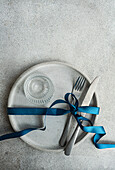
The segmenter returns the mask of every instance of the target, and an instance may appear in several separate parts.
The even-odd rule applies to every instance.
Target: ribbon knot
[[[78,111],[78,107],[79,103],[76,97],[73,93],[66,93],[65,97],[64,97],[66,102],[67,102],[70,108],[71,113],[74,114]],[[71,104],[69,100],[69,96],[71,95],[72,102],[73,100],[75,104]]]

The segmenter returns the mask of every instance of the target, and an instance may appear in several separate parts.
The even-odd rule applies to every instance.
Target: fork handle
[[[64,128],[63,133],[61,137],[59,142],[60,146],[64,147],[63,146],[65,145],[67,138],[67,136],[70,124],[71,118],[72,117],[71,113],[69,113],[66,124]]]
[[[71,153],[73,146],[75,143],[75,141],[78,135],[80,128],[80,126],[78,124],[77,127],[76,127],[72,136],[67,144],[66,148],[65,149],[65,155],[69,156]]]

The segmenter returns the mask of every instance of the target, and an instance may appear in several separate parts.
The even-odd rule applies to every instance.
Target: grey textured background
[[[114,0],[105,1],[107,0],[32,0],[1,0],[0,3],[0,135],[13,131],[10,125],[6,112],[7,100],[10,89],[18,76],[24,71],[34,65],[46,61],[51,61],[55,60],[70,63],[83,73],[87,74],[90,79],[92,79],[98,75],[102,75],[97,90],[101,108],[100,115],[96,124],[104,126],[107,134],[102,140],[105,141],[115,142],[115,60],[114,51],[115,37],[114,32],[115,24],[114,20],[115,2]],[[105,150],[99,150],[95,148],[91,141],[92,134],[72,152],[71,156],[67,157],[62,153],[43,152],[32,148],[25,143],[20,139],[7,140],[0,142],[0,169],[3,170],[55,170],[75,170],[79,169],[86,170],[100,170],[107,169],[111,170],[115,169],[115,149]]]

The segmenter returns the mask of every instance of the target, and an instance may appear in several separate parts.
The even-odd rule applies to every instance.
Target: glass
[[[52,81],[47,77],[45,75],[38,72],[36,72],[31,74],[27,77],[27,78],[24,83],[24,92],[27,99],[32,103],[38,105],[43,105],[49,102],[53,95],[54,91],[54,87]]]

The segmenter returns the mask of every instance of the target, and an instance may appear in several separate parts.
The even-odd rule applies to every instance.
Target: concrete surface
[[[6,111],[7,104],[7,100],[10,89],[18,76],[24,71],[35,64],[45,61],[53,61],[53,60],[66,62],[74,65],[79,70],[88,75],[92,79],[98,75],[102,75],[97,90],[99,97],[101,110],[100,115],[96,124],[104,126],[107,134],[101,141],[106,141],[115,142],[115,65],[114,46],[115,42],[114,21],[115,1],[113,0],[106,1],[106,0],[41,0],[19,0],[1,0],[0,3],[0,135],[10,132],[13,132],[8,119]],[[13,139],[0,142],[0,169],[3,170],[61,170],[101,170],[105,169],[110,170],[115,170],[115,149],[105,150],[99,150],[95,148],[91,141],[92,135],[88,138],[72,152],[71,156],[67,157],[62,153],[43,152],[32,148],[25,143],[20,139]]]

